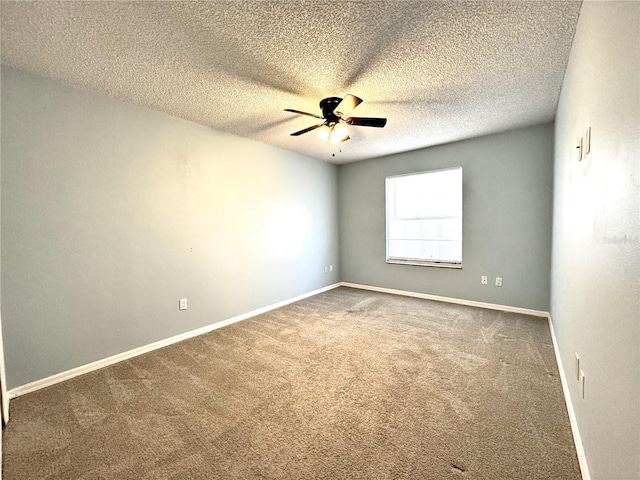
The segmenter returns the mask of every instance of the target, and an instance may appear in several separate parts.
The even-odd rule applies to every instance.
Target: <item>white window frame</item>
[[[443,169],[419,172],[401,175],[390,176],[385,179],[386,243],[386,263],[449,268],[462,268],[462,252],[463,230],[463,192],[462,167],[452,167]],[[460,170],[460,194],[459,217],[456,215],[449,218],[459,218],[460,222],[459,229],[460,227],[460,256],[459,260],[450,258],[416,258],[394,257],[390,255],[390,221],[394,220],[393,213],[390,206],[396,200],[390,201],[390,189],[395,189],[395,179],[402,177],[414,176],[439,173],[451,170]],[[437,215],[433,217],[419,217],[413,219],[415,220],[421,220],[439,218]],[[444,242],[450,240],[436,240],[437,241]],[[454,209],[457,212],[457,204]],[[390,185],[393,181],[393,186]]]

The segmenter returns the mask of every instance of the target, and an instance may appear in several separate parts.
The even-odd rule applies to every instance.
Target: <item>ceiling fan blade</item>
[[[298,136],[318,128],[324,125],[324,123],[320,123],[322,124],[315,125],[296,132],[289,134],[292,136]]]
[[[336,107],[333,113],[339,117],[343,118],[347,115],[363,101],[362,99],[348,93]]]
[[[380,128],[386,126],[387,118],[362,117],[350,117],[344,120],[350,125],[361,126],[378,127]]]
[[[306,112],[301,111],[293,109],[284,109],[285,111],[295,113],[309,116],[320,119],[324,119],[324,117]]]

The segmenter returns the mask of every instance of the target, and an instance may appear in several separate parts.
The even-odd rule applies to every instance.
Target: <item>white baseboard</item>
[[[541,311],[517,307],[460,299],[413,292],[365,285],[351,283],[345,282],[341,282],[341,286],[374,291],[431,300],[462,305],[497,310],[514,313],[518,313],[548,318],[549,313],[545,311]]]
[[[555,333],[552,319],[550,313],[548,316],[549,328],[551,333],[552,341],[557,362],[564,395],[575,445],[583,480],[591,480],[587,461],[573,405],[566,376],[561,357]]]
[[[292,298],[209,325],[140,347],[100,360],[65,371],[9,390],[8,395],[10,399],[47,387],[102,368],[137,356],[187,339],[203,334],[284,306],[335,288],[340,287],[340,282]]]

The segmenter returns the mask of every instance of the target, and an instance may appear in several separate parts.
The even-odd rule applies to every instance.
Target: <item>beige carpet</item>
[[[11,420],[4,433],[4,479],[399,479],[580,479],[580,474],[547,322],[539,318],[345,288],[339,288],[184,342],[118,364],[11,401]]]

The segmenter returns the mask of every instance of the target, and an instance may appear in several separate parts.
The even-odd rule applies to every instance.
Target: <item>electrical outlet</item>
[[[324,273],[327,274],[329,273],[329,268],[330,267],[326,266],[324,268]]]
[[[580,380],[580,358],[578,354],[576,352],[575,355],[575,370],[576,380]]]
[[[503,283],[503,281],[502,277],[496,277],[495,281],[495,285],[499,287],[502,287]]]
[[[488,283],[488,277],[486,276],[481,276],[481,284],[483,285],[487,285]]]
[[[187,298],[184,298],[179,300],[179,310],[186,310],[187,308]]]

